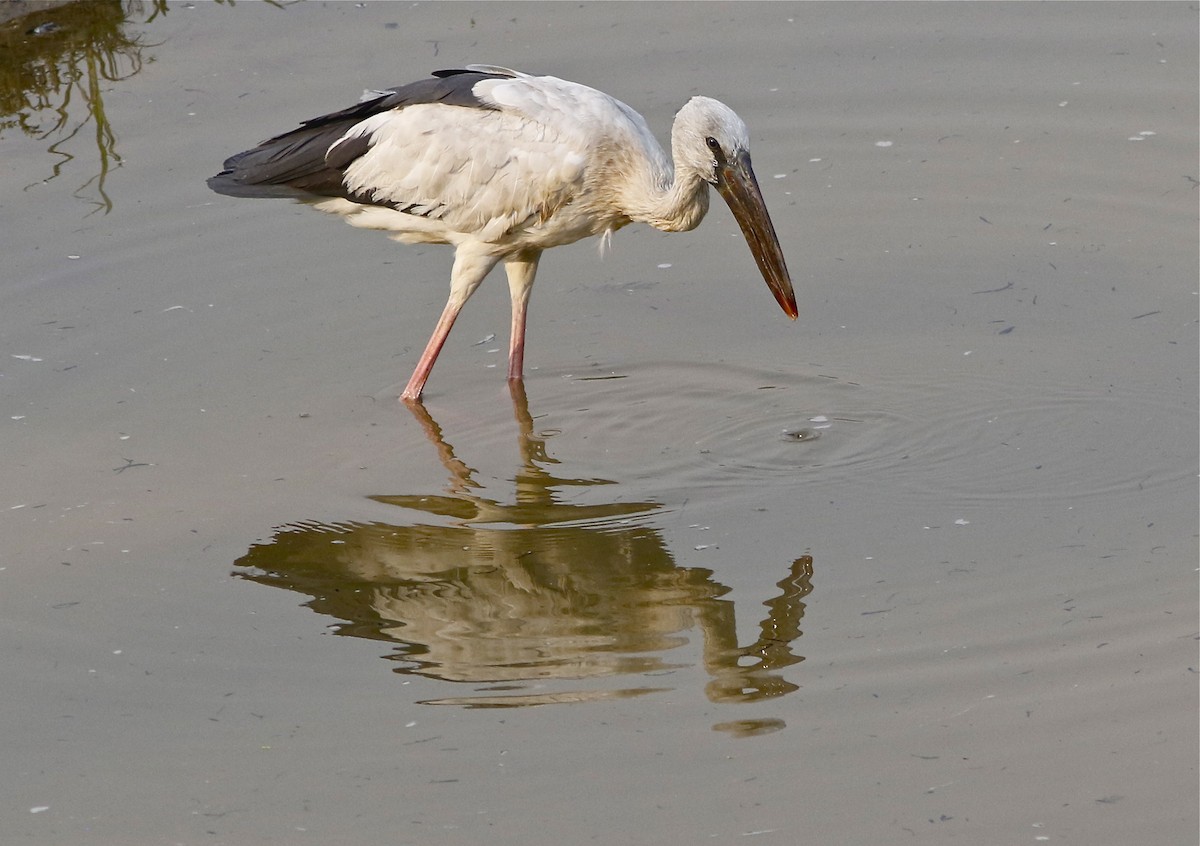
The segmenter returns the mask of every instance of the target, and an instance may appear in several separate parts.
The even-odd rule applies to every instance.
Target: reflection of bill
[[[342,620],[339,633],[393,642],[399,647],[391,657],[403,663],[400,670],[457,682],[506,684],[506,692],[441,699],[437,702],[479,706],[513,706],[642,694],[652,688],[558,692],[513,690],[512,683],[652,673],[672,668],[662,653],[687,642],[686,631],[698,627],[703,636],[703,661],[711,679],[705,691],[713,701],[746,701],[784,694],[797,688],[776,672],[803,659],[791,651],[811,586],[812,558],[797,558],[768,608],[758,640],[748,648],[737,645],[733,602],[719,598],[729,589],[713,580],[711,570],[677,566],[658,532],[647,524],[658,502],[627,502],[581,505],[561,501],[558,493],[563,487],[604,485],[606,481],[557,478],[545,468],[558,462],[546,456],[544,442],[535,434],[522,387],[515,382],[513,394],[523,461],[516,477],[515,503],[505,504],[481,496],[469,468],[458,459],[422,405],[411,407],[452,477],[447,495],[376,496],[375,500],[452,522],[391,525],[386,523],[296,524],[280,528],[270,542],[254,546],[238,563],[241,577],[311,595],[310,608]]]

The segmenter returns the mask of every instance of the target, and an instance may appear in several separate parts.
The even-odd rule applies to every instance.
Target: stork
[[[677,112],[671,132],[672,162],[654,138],[642,116],[621,101],[590,87],[549,76],[536,76],[490,65],[468,65],[465,69],[443,70],[409,85],[367,93],[357,105],[316,118],[226,160],[224,170],[207,181],[212,190],[232,196],[305,198],[357,227],[384,230],[400,242],[449,244],[456,247],[448,302],[400,398],[418,402],[436,360],[463,305],[497,263],[504,262],[512,301],[508,380],[523,379],[526,313],[540,257],[544,249],[599,235],[604,243],[620,228],[635,221],[669,232],[695,229],[708,210],[710,184],[725,198],[738,222],[767,285],[786,314],[795,320],[798,309],[784,257],[751,165],[747,127],[729,106],[708,97],[693,97]]]

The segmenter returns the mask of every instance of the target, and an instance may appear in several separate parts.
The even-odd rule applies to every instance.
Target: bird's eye
[[[726,156],[719,142],[715,137],[709,136],[704,140],[712,155],[712,166],[714,174],[714,179],[717,171],[725,165],[726,161]]]

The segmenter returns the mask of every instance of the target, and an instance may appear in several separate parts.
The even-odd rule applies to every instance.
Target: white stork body
[[[496,67],[474,65],[463,71],[444,71],[427,80],[373,95],[357,106],[316,119],[226,161],[224,171],[208,181],[215,191],[241,196],[295,195],[270,186],[287,186],[299,193],[331,196],[316,208],[342,215],[354,226],[384,230],[405,243],[446,243],[456,247],[450,296],[437,327],[401,398],[417,400],[458,313],[489,271],[503,260],[513,300],[508,379],[522,379],[526,308],[542,250],[596,235],[606,237],[629,222],[643,222],[668,232],[694,229],[708,209],[708,185],[715,184],[729,200],[768,283],[784,310],[795,318],[795,300],[779,246],[749,164],[747,128],[727,106],[707,98],[693,98],[679,112],[672,131],[673,167],[640,115],[621,102],[595,89],[549,76],[532,76]]]

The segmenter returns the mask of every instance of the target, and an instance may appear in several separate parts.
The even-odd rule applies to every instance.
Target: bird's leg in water
[[[419,400],[424,386],[462,306],[463,302],[457,302],[452,298],[447,304],[430,340],[417,364],[411,377],[400,398],[407,401]]]
[[[457,249],[451,277],[451,294],[435,329],[400,399],[407,401],[419,400],[425,384],[455,321],[464,304],[499,259],[464,245]]]
[[[508,276],[512,306],[512,317],[510,339],[508,379],[513,382],[523,380],[523,367],[526,318],[528,302],[541,254],[541,250],[528,250],[520,253],[506,260],[505,267]]]

